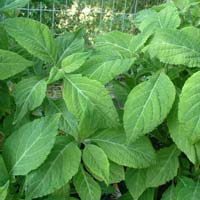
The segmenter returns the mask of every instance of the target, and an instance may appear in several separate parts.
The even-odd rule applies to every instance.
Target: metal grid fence
[[[80,26],[84,26],[88,33],[95,34],[104,31],[119,30],[125,32],[134,32],[133,22],[134,16],[136,12],[142,9],[147,8],[153,5],[159,4],[164,2],[164,0],[50,0],[36,1],[34,0],[25,7],[19,9],[18,15],[38,20],[41,22],[46,24],[53,29],[55,33],[59,33],[65,31],[72,31],[80,27]]]

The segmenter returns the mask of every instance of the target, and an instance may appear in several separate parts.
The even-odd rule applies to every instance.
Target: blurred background
[[[133,22],[136,12],[149,7],[160,4],[166,1],[162,0],[53,0],[45,0],[41,1],[37,0],[32,0],[25,8],[21,8],[17,11],[16,15],[18,15],[35,19],[43,23],[48,25],[57,34],[61,33],[64,31],[74,31],[82,27],[84,27],[86,34],[93,38],[96,34],[107,31],[118,30],[129,33],[134,32],[134,27]]]

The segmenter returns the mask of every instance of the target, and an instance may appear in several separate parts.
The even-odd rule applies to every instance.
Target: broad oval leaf
[[[178,113],[178,117],[179,121],[183,126],[185,130],[189,135],[188,136],[191,142],[194,143],[198,142],[200,139],[200,83],[199,85],[200,77],[200,72],[197,72],[191,76],[185,83],[182,90],[180,97]]]
[[[124,127],[129,141],[135,141],[139,137],[148,133],[155,129],[156,127],[162,123],[167,116],[172,106],[175,99],[175,88],[173,84],[168,77],[168,76],[163,73],[161,73],[153,76],[147,81],[140,84],[135,87],[130,93],[125,104],[124,113]]]
[[[47,84],[45,80],[38,80],[38,79],[34,77],[30,77],[32,78],[21,80],[16,86],[14,96],[17,107],[17,111],[15,117],[15,123],[21,121],[28,111],[31,111],[41,105],[45,97],[47,88]]]
[[[84,171],[83,167],[80,167],[78,174],[73,178],[73,181],[75,188],[81,199],[82,200],[100,200],[101,196],[101,189],[97,182],[85,171]]]
[[[0,12],[4,11],[8,11],[14,9],[25,6],[30,0],[2,0],[4,1],[0,1]]]
[[[64,80],[63,97],[68,108],[70,112],[71,112],[78,118],[80,119],[86,109],[91,115],[92,119],[94,119],[94,123],[98,127],[104,128],[109,127],[114,127],[118,126],[118,115],[115,108],[111,98],[103,85],[99,82],[95,80],[88,79],[87,77],[83,77],[80,75],[67,75]]]
[[[56,45],[52,34],[47,26],[37,21],[30,19],[17,17],[19,18],[14,18],[5,20],[4,25],[5,28],[8,34],[14,38],[17,42],[31,54],[36,57],[48,63],[56,63],[57,55],[57,47]]]
[[[26,196],[28,199],[41,197],[51,193],[55,191],[65,185],[78,171],[81,159],[81,152],[75,143],[70,141],[67,137],[62,137],[62,136],[57,139],[57,140],[54,147],[44,163],[37,169],[28,174],[26,181]]]
[[[108,159],[106,155],[102,149],[95,145],[89,144],[90,145],[86,145],[85,149],[83,151],[83,161],[84,163],[90,171],[93,174],[101,179],[103,179],[108,185],[109,179],[109,163]]]
[[[58,125],[60,114],[56,114],[58,115],[49,116],[34,120],[34,121],[26,124],[21,127],[10,136],[6,141],[3,150],[3,155],[6,163],[9,168],[10,173],[14,175],[27,175],[30,171],[35,169],[40,166],[50,152],[54,144],[56,135],[58,134]]]
[[[33,65],[33,62],[29,61],[24,58],[16,53],[9,51],[0,49],[0,80],[4,80],[13,76],[23,71],[27,68]]]
[[[188,27],[181,30],[166,30],[160,31],[156,33],[154,38],[151,42],[150,45],[146,47],[146,49],[150,54],[153,57],[157,57],[161,61],[168,64],[180,65],[184,65],[188,67],[199,67],[200,63],[200,43],[199,39],[200,35],[200,30],[196,28],[192,27]]]
[[[106,130],[94,137],[90,140],[98,144],[104,151],[107,155],[110,160],[120,165],[135,168],[144,168],[149,166],[153,163],[155,162],[155,153],[153,148],[148,138],[143,137],[135,142],[130,144],[126,144],[126,136],[124,132],[119,130]]]

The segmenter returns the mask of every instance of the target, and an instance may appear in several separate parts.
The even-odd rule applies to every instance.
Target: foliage
[[[199,38],[200,34],[197,21],[198,15],[188,21],[187,13],[194,9],[199,9],[199,3],[192,0],[183,5],[177,0],[139,12],[134,22],[139,32],[134,35],[115,31],[103,34],[96,38],[94,46],[88,47],[85,42],[82,29],[72,33],[68,32],[56,37],[47,26],[37,21],[21,17],[9,18],[0,24],[0,46],[0,199],[5,200],[56,200],[78,199],[85,200],[98,200],[103,199],[110,195],[117,197],[117,191],[121,200],[131,199],[138,200],[173,200],[190,199],[199,200],[200,148],[200,73],[198,69],[200,62]],[[5,14],[17,6],[21,6],[21,1],[8,0],[6,4],[0,4],[0,11]]]

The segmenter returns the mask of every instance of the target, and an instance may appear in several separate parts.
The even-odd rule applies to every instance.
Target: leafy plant
[[[1,23],[1,32],[5,36],[0,38],[0,132],[0,200],[29,200],[33,199],[60,200],[72,199],[91,200],[98,200],[103,199],[110,195],[116,196],[118,191],[121,200],[147,200],[160,199],[164,200],[183,199],[199,199],[200,121],[199,87],[200,74],[198,70],[200,62],[199,37],[200,33],[198,27],[188,27],[179,4],[179,9],[173,1],[137,14],[135,24],[138,28],[138,35],[132,35],[115,31],[98,36],[94,47],[87,47],[84,42],[82,30],[54,37],[48,27],[41,23],[27,18],[9,18]]]

